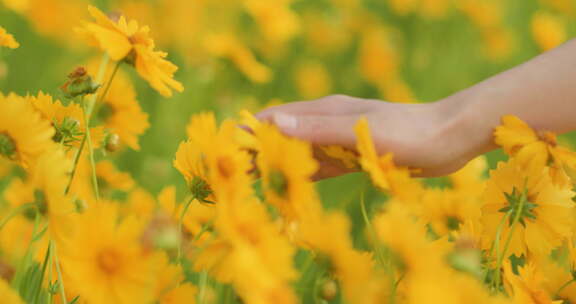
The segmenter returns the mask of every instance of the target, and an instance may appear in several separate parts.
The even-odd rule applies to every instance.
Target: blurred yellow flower
[[[560,16],[555,15],[541,11],[534,14],[531,21],[531,28],[533,37],[535,41],[542,50],[545,51],[549,50],[558,46],[567,40],[566,27]]]
[[[79,293],[81,298],[91,303],[148,303],[153,300],[156,283],[156,269],[153,256],[144,254],[140,243],[142,225],[133,218],[127,218],[119,223],[116,207],[112,202],[100,201],[78,216],[73,235],[59,251],[63,270],[69,278],[67,282]]]
[[[563,300],[554,301],[549,293],[544,288],[543,283],[546,279],[533,263],[528,263],[527,265],[518,267],[518,275],[513,273],[511,263],[507,263],[504,268],[505,279],[509,282],[513,300],[513,303],[518,304],[560,304],[564,302]]]
[[[25,167],[29,167],[41,154],[49,150],[54,149],[55,145],[52,139],[55,133],[54,128],[46,121],[41,118],[40,114],[35,111],[31,104],[22,97],[12,94],[6,96],[0,95],[0,155],[8,159],[12,160]]]
[[[331,77],[325,67],[319,62],[310,61],[312,62],[305,62],[298,66],[293,76],[299,92],[302,97],[306,99],[313,99],[321,97],[328,94],[331,90]]]
[[[172,89],[182,93],[184,88],[181,83],[173,79],[173,75],[178,68],[172,63],[166,60],[167,53],[155,50],[155,45],[149,34],[150,29],[146,26],[140,27],[135,20],[128,20],[122,15],[116,23],[98,9],[90,5],[88,10],[96,22],[86,22],[82,27],[77,29],[77,31],[87,37],[91,43],[107,52],[112,59],[116,61],[120,61],[124,60],[130,64],[134,65],[139,75],[147,81],[156,90],[164,96],[168,97],[172,96]]]
[[[296,139],[285,137],[275,126],[268,124],[262,124],[254,131],[258,140],[257,153],[257,164],[262,180],[264,192],[267,202],[275,206],[289,221],[299,219],[304,216],[308,216],[319,213],[320,207],[314,192],[314,186],[311,181],[312,175],[316,172],[318,165],[312,155],[312,150],[309,144]],[[299,166],[294,166],[295,161]]]
[[[96,105],[96,110],[94,114],[103,124],[104,128],[108,129],[108,131],[119,136],[120,142],[124,143],[129,147],[135,150],[140,150],[139,137],[149,128],[148,115],[141,108],[139,103],[136,98],[136,93],[128,77],[120,71],[117,72],[106,96],[102,97],[103,92],[100,92],[100,98],[97,100],[102,100],[102,103]]]
[[[13,49],[18,48],[20,45],[11,34],[9,34],[1,25],[0,28],[0,47],[5,47]]]
[[[115,166],[112,161],[108,160],[102,160],[96,164],[96,174],[98,179],[98,183],[99,187],[102,192],[119,191],[129,192],[134,186],[135,182],[129,173],[120,171]]]

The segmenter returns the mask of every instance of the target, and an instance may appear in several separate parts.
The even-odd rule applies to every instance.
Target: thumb
[[[302,116],[284,113],[279,112],[273,115],[271,121],[286,135],[299,138],[317,145],[339,145],[351,148],[355,147],[355,136],[353,128],[358,118],[357,116],[343,115],[332,115],[328,116],[306,115]]]

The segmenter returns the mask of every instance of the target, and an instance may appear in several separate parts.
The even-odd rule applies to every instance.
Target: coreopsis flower
[[[178,67],[172,63],[165,59],[167,53],[155,50],[155,44],[149,33],[150,29],[146,26],[140,27],[136,20],[127,20],[123,15],[115,22],[95,7],[89,6],[89,12],[95,20],[92,22],[87,22],[77,31],[85,36],[94,44],[105,51],[115,61],[125,61],[133,65],[140,76],[144,79],[156,90],[162,95],[168,97],[172,96],[172,89],[182,93],[184,88],[181,83],[173,79],[173,74],[177,71]]]
[[[107,92],[100,90],[98,93],[98,99],[101,103],[96,104],[95,113],[95,118],[102,123],[103,127],[111,134],[117,135],[120,143],[126,145],[132,149],[136,150],[140,150],[139,138],[149,127],[148,114],[143,111],[137,99],[135,90],[127,75],[118,69]],[[89,71],[94,75],[97,71],[97,64],[94,63],[89,66]],[[110,65],[104,79],[109,79],[112,73]]]
[[[156,285],[155,297],[160,304],[195,303],[197,290],[196,287],[189,283],[182,283],[184,280],[184,275],[180,265],[172,264],[169,261],[165,253],[158,253],[157,262],[159,270],[158,282]]]
[[[399,67],[399,57],[398,53],[390,39],[389,31],[380,26],[368,29],[363,34],[361,39],[359,55],[360,66],[362,75],[367,81],[377,86],[396,77]],[[409,0],[398,0],[401,1],[411,1]]]
[[[479,201],[469,200],[466,194],[460,194],[450,190],[434,189],[427,189],[422,197],[420,214],[423,219],[430,223],[432,230],[441,237],[455,231],[459,231],[463,224],[469,221],[474,222],[479,221],[480,215],[480,205]]]
[[[396,166],[393,161],[393,157],[391,153],[380,156],[377,153],[372,138],[368,122],[366,118],[361,118],[355,126],[355,132],[357,139],[357,143],[356,148],[359,154],[359,161],[362,169],[368,173],[373,183],[382,190],[388,190],[399,199],[408,202],[417,202],[422,194],[423,188],[421,184],[410,177],[411,173],[409,169]]]
[[[205,43],[207,50],[211,55],[225,58],[231,60],[244,75],[252,81],[256,83],[266,83],[270,81],[272,77],[271,71],[268,67],[257,61],[253,53],[245,46],[232,34],[213,34],[206,37]]]
[[[109,160],[102,160],[96,164],[96,173],[98,180],[98,185],[102,192],[106,192],[119,191],[127,192],[131,190],[134,186],[135,182],[129,173],[125,172],[119,171],[113,163]]]
[[[25,167],[29,167],[41,154],[56,147],[52,139],[55,133],[54,128],[46,121],[41,118],[40,114],[36,112],[31,104],[27,102],[24,98],[13,94],[6,96],[0,95],[0,156],[11,160]]]
[[[71,163],[65,157],[63,152],[59,150],[53,150],[40,156],[33,166],[29,169],[30,175],[24,180],[17,178],[10,183],[4,193],[4,197],[10,208],[24,208],[21,216],[15,218],[13,223],[9,223],[5,228],[20,239],[12,239],[11,250],[17,252],[26,248],[32,237],[34,221],[38,215],[39,222],[47,227],[47,236],[58,242],[64,240],[69,234],[73,225],[72,218],[77,209],[70,196],[64,194]],[[37,242],[41,252],[35,258],[41,260],[48,244],[48,238],[44,237]],[[9,235],[4,236],[9,239]],[[23,240],[25,244],[20,244]]]
[[[513,225],[515,225],[507,254],[519,256],[528,253],[543,256],[549,254],[552,250],[560,245],[572,235],[574,202],[572,200],[574,193],[569,189],[559,187],[553,184],[547,168],[542,170],[540,174],[530,173],[521,170],[513,160],[506,163],[499,163],[497,169],[491,171],[484,197],[481,220],[483,224],[485,233],[484,248],[491,248],[494,242],[500,242],[500,249],[504,247]],[[494,239],[500,226],[501,227],[500,240]]]
[[[514,274],[512,270],[512,266],[510,263],[506,263],[504,270],[505,277],[510,285],[513,301],[513,303],[521,304],[556,304],[563,303],[563,301],[553,301],[552,297],[546,290],[543,285],[543,283],[546,279],[540,271],[540,270],[536,268],[535,264],[529,262],[527,265],[518,267],[518,275]]]
[[[536,12],[533,16],[531,22],[532,35],[535,41],[541,49],[542,51],[546,51],[556,47],[565,42],[567,38],[566,27],[559,16],[555,16],[545,12]]]
[[[83,213],[78,215],[73,235],[68,239],[66,245],[59,248],[59,254],[64,272],[69,279],[65,282],[80,294],[81,298],[91,303],[149,303],[153,301],[156,284],[156,269],[154,256],[144,253],[140,243],[142,225],[133,218],[129,218],[119,221],[115,204],[102,201],[91,206]]]
[[[0,28],[0,47],[6,47],[12,49],[18,48],[20,45],[11,34],[9,34],[1,25]]]
[[[2,297],[2,302],[6,304],[24,304],[24,302],[20,297],[20,296],[17,291],[10,287],[10,284],[4,280],[5,279],[0,278],[0,294]]]
[[[262,179],[264,192],[267,202],[277,207],[283,215],[287,217],[289,221],[314,214],[318,214],[321,208],[317,200],[313,184],[311,179],[318,166],[312,155],[312,150],[309,144],[296,139],[285,137],[275,126],[268,124],[263,124],[254,130],[258,142],[257,151],[257,165]],[[299,165],[294,166],[295,162]]]
[[[330,270],[333,274],[341,283],[344,298],[350,303],[373,303],[375,297],[378,290],[378,285],[383,282],[378,282],[373,271],[374,264],[369,253],[356,250],[353,245],[350,235],[350,221],[341,213],[332,213],[328,214],[320,214],[308,219],[300,224],[300,230],[299,237],[305,248],[311,249],[315,252],[328,259],[330,266]]]
[[[495,137],[495,142],[503,148],[506,153],[513,157],[522,170],[526,170],[528,174],[538,174],[543,170],[545,166],[550,166],[549,173],[554,183],[560,186],[565,186],[569,184],[569,176],[567,170],[576,170],[576,153],[564,147],[558,145],[556,135],[551,132],[545,131],[538,132],[532,129],[524,122],[517,117],[510,115],[502,117],[502,125],[496,128],[494,133]]]
[[[487,168],[486,156],[479,156],[469,162],[464,167],[448,176],[452,186],[455,191],[465,193],[470,196],[475,197],[479,197],[482,192],[483,194],[486,184],[486,179],[484,175]]]
[[[315,99],[327,95],[331,89],[331,79],[329,74],[321,63],[315,62],[305,62],[297,67],[294,76],[294,81],[296,84],[299,92],[302,97],[306,99]]]
[[[244,0],[243,3],[246,8],[248,13],[253,16],[265,38],[273,44],[280,44],[282,45],[287,42],[297,34],[299,29],[299,18],[289,7],[291,0],[285,1],[277,1],[273,2],[254,0]]]

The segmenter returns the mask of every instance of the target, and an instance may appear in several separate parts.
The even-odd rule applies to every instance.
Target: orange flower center
[[[557,141],[556,135],[554,133],[547,131],[540,131],[537,133],[540,140],[546,143],[551,146],[557,146],[558,142]]]
[[[121,267],[121,256],[117,252],[113,250],[108,249],[103,251],[98,255],[97,260],[98,265],[101,270],[108,275],[112,275],[118,272]]]

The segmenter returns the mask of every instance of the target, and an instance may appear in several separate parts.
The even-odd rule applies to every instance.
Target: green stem
[[[192,202],[194,201],[195,197],[193,196],[186,204],[183,209],[179,217],[178,224],[178,229],[179,233],[180,241],[178,244],[177,260],[179,265],[181,263],[182,249],[182,243],[183,225],[183,221],[184,217]]]
[[[498,254],[497,264],[495,278],[495,288],[498,289],[500,285],[501,277],[501,269],[503,261],[514,234],[515,229],[522,213],[526,198],[522,196],[515,214],[509,230],[508,236],[504,245],[502,252]],[[499,237],[498,242],[499,244]]]
[[[75,174],[77,170],[78,165],[81,155],[81,153],[83,149],[86,142],[87,137],[84,133],[80,146],[77,151],[75,155],[75,157],[73,167],[67,186],[65,190],[65,194],[68,194],[70,190]]]
[[[205,301],[206,291],[206,287],[208,283],[208,276],[206,271],[204,271],[200,274],[199,287],[198,302],[199,304],[203,304]]]
[[[11,210],[11,212],[5,217],[4,217],[0,223],[0,230],[14,217],[22,213],[28,209],[35,206],[35,203],[27,203],[19,206]]]
[[[86,103],[82,101],[82,107],[84,116],[85,124],[85,135],[88,146],[89,157],[91,169],[92,182],[94,194],[97,202],[100,200],[97,176],[96,173],[96,169],[94,157],[94,152],[93,148],[90,134],[89,117],[87,107],[88,107]]]
[[[80,146],[76,153],[73,166],[72,172],[66,188],[65,193],[68,194],[74,177],[77,170],[78,164],[86,141],[90,139],[89,136],[89,119],[91,115],[98,94],[92,94],[88,101],[87,112],[83,104],[83,111],[88,113],[84,113],[86,133],[85,132]],[[98,72],[95,81],[97,83],[101,83],[105,75],[106,69],[109,62],[109,56],[105,53],[100,64]],[[107,87],[111,84],[112,80],[113,79],[109,79]],[[85,119],[87,115],[88,119]],[[115,70],[113,74],[115,74]]]
[[[49,244],[52,248],[52,252],[54,259],[54,261],[56,268],[59,284],[60,293],[62,301],[63,304],[67,304],[67,300],[65,290],[63,278],[60,266],[60,264],[56,250],[56,246],[51,240]]]
[[[118,61],[114,67],[109,79],[103,89],[102,94],[100,94],[98,99],[96,103],[91,106],[96,108],[96,109],[102,104],[106,97],[111,87],[111,85],[123,61]],[[94,113],[93,109],[90,109],[90,115],[93,111]]]

